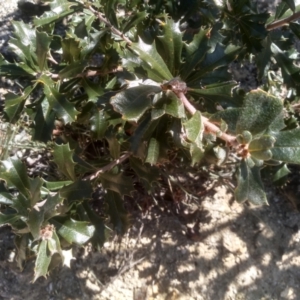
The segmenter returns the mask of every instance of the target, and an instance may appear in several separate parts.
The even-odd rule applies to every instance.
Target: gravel
[[[3,55],[7,54],[8,50],[8,41],[11,36],[13,28],[12,27],[11,22],[12,20],[20,18],[20,12],[18,9],[18,0],[4,0],[0,1],[2,2],[0,6],[0,53],[5,54]]]

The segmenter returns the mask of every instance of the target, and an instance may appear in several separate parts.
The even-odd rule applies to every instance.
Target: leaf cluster
[[[297,110],[299,98],[300,69],[298,65],[298,52],[292,45],[300,36],[300,27],[293,19],[300,9],[293,1],[281,1],[273,15],[257,12],[251,1],[226,1],[220,6],[209,0],[196,1],[88,0],[53,0],[45,2],[47,7],[28,24],[13,20],[14,34],[8,43],[18,59],[11,61],[0,55],[0,76],[22,80],[24,87],[19,94],[9,92],[5,96],[5,121],[16,125],[25,113],[29,118],[31,139],[51,148],[52,158],[56,168],[56,175],[29,177],[26,166],[21,160],[9,155],[1,159],[0,224],[10,224],[17,235],[18,262],[21,267],[30,251],[37,254],[34,280],[47,274],[53,255],[62,255],[62,247],[73,243],[82,244],[90,241],[96,247],[102,247],[110,228],[122,235],[130,223],[123,202],[125,195],[132,196],[137,182],[143,186],[146,194],[153,195],[166,166],[176,163],[185,170],[191,165],[199,168],[210,163],[226,169],[228,161],[235,166],[235,197],[238,202],[248,201],[257,205],[267,204],[267,200],[261,177],[261,170],[271,170],[274,174],[273,182],[280,182],[289,173],[287,163],[300,164],[300,133]],[[257,64],[259,81],[264,82],[258,89],[245,93],[233,79],[228,67],[232,61],[250,59]],[[103,192],[99,200],[100,212],[95,211],[91,204],[99,187]],[[283,85],[287,91],[283,97],[281,90]]]

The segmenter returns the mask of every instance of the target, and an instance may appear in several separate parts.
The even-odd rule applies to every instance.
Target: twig
[[[209,121],[209,119],[203,116],[202,115],[202,120],[205,127],[205,130],[208,132],[216,134],[217,136],[225,141],[229,144],[233,146],[237,146],[238,144],[235,136],[230,135],[225,133],[221,131],[219,127]]]
[[[129,152],[125,154],[118,159],[113,161],[107,165],[99,169],[98,171],[91,175],[84,177],[84,180],[92,180],[99,176],[100,173],[103,173],[110,170],[116,166],[116,165],[120,164],[124,161],[131,156],[132,153]]]
[[[102,15],[100,12],[95,11],[90,5],[89,8],[94,14],[96,14],[100,21],[101,21],[107,25],[113,33],[119,36],[126,42],[130,45],[132,44],[132,41],[127,38],[122,32],[117,29],[104,17]]]
[[[266,24],[266,28],[268,31],[273,30],[277,28],[281,27],[285,25],[287,25],[291,22],[296,20],[300,18],[300,12],[297,12],[292,15],[284,19],[278,20],[274,22],[267,25]]]
[[[219,127],[209,121],[209,119],[203,116],[201,116],[202,121],[206,131],[215,134],[220,138],[227,142],[229,145],[233,146],[237,146],[238,144],[235,136],[232,136],[221,131]],[[185,96],[183,92],[178,92],[177,95],[184,105],[189,112],[193,115],[195,114],[197,110],[196,109],[188,100]]]
[[[295,110],[299,110],[300,108],[300,103],[296,103],[290,106]]]
[[[50,54],[50,57],[49,55],[47,59],[51,62],[56,65],[58,65],[58,63]]]

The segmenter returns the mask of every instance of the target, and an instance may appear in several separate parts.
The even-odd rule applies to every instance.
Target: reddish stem
[[[268,31],[273,30],[277,28],[281,27],[285,25],[287,25],[291,22],[296,20],[300,18],[300,12],[297,12],[292,15],[284,19],[279,20],[275,21],[274,22],[267,25],[266,24],[266,28]]]
[[[216,135],[220,138],[227,142],[229,145],[233,146],[237,146],[238,144],[236,139],[237,138],[233,136],[225,133],[221,131],[219,127],[209,121],[209,119],[203,116],[201,116],[202,121],[206,132],[212,133]],[[177,95],[184,105],[187,110],[193,115],[195,114],[197,110],[196,109],[188,100],[185,96],[183,92],[178,92]]]
[[[110,170],[116,166],[116,165],[120,164],[130,157],[132,153],[128,152],[129,153],[126,153],[119,158],[113,161],[105,166],[101,168],[96,172],[95,173],[84,178],[86,180],[92,180],[99,176],[99,174],[103,173]]]

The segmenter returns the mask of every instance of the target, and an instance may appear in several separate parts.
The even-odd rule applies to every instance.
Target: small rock
[[[228,255],[223,258],[223,262],[226,267],[228,268],[232,268],[236,265],[235,260],[235,255],[231,253],[228,254]]]
[[[7,260],[9,262],[13,262],[15,257],[15,253],[13,250],[12,253],[11,251]]]
[[[157,295],[159,292],[159,286],[157,284],[153,284],[152,287],[152,293],[153,295]]]
[[[285,287],[287,288],[285,290],[281,292],[280,296],[283,298],[288,299],[293,299],[294,297],[294,292],[293,288],[289,287]]]
[[[86,280],[86,283],[85,284],[88,289],[92,291],[94,292],[92,293],[100,292],[100,287],[96,284],[92,283],[90,280]]]
[[[229,252],[234,253],[238,255],[244,254],[247,250],[247,247],[244,241],[243,241],[234,233],[228,230],[227,230],[222,233],[223,238],[223,244],[224,246]]]

